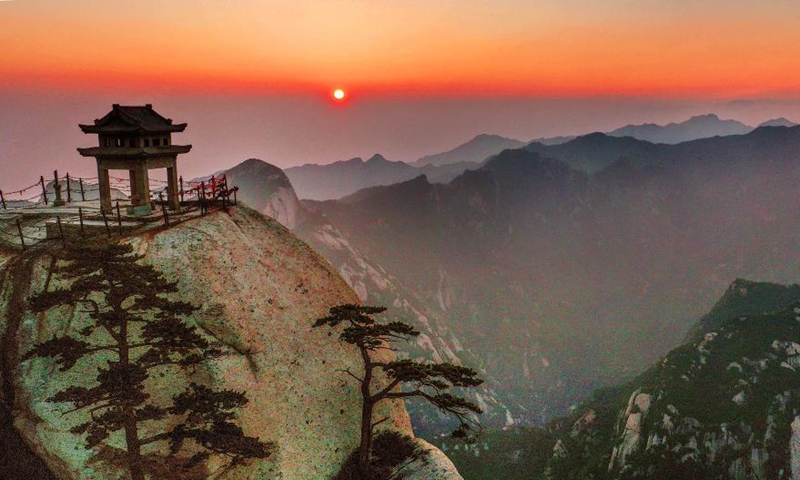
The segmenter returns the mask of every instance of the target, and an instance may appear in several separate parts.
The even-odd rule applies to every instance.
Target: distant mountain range
[[[630,125],[608,132],[607,135],[617,137],[631,137],[653,143],[675,144],[705,138],[720,136],[740,135],[748,133],[759,127],[791,127],[799,125],[783,117],[764,121],[755,128],[735,120],[723,120],[714,114],[707,114],[692,117],[684,122],[662,125],[652,124]]]
[[[718,158],[724,153],[743,160],[747,157],[751,157],[761,148],[773,148],[772,142],[782,142],[796,135],[797,129],[786,127],[760,127],[745,135],[736,135],[706,138],[677,144],[657,144],[630,137],[616,137],[600,133],[589,134],[559,145],[528,144],[527,150],[564,161],[573,168],[592,174],[602,171],[616,163],[622,169],[626,165],[634,169],[641,169],[650,165],[699,162],[706,158]]]
[[[474,169],[466,170],[448,183],[433,183],[424,174],[393,185],[370,187],[336,200],[299,202],[301,206],[284,207],[297,201],[284,191],[278,203],[250,194],[271,185],[287,189],[291,179],[276,181],[278,169],[239,166],[245,177],[240,199],[260,203],[255,207],[301,212],[293,229],[336,267],[365,301],[393,306],[393,313],[413,320],[425,333],[407,354],[432,358],[446,358],[477,367],[488,380],[480,395],[488,426],[535,424],[561,414],[595,388],[638,371],[684,339],[692,323],[726,287],[728,278],[744,277],[789,283],[800,277],[800,201],[795,191],[800,181],[800,127],[761,127],[745,135],[716,137],[669,145],[593,133],[559,145],[532,144],[522,149],[505,150]],[[429,411],[411,406],[416,428],[428,435],[441,430],[440,420]],[[373,164],[393,163],[378,157]]]
[[[564,144],[503,151],[476,170],[468,170],[448,184],[431,183],[424,175],[392,186],[373,187],[335,201],[303,203],[323,217],[354,247],[413,293],[416,309],[448,328],[488,378],[497,380],[496,397],[508,414],[489,416],[492,425],[537,423],[561,413],[596,387],[636,371],[682,341],[692,322],[726,288],[727,278],[746,277],[786,282],[800,278],[800,202],[795,190],[800,181],[800,127],[764,127],[743,135],[708,138],[671,146],[593,133]]]
[[[479,164],[466,161],[440,165],[413,166],[403,162],[393,162],[377,154],[366,161],[360,158],[356,158],[324,165],[309,164],[288,168],[285,171],[299,197],[305,199],[320,200],[337,199],[355,192],[361,189],[381,185],[389,185],[407,180],[422,174],[426,175],[433,181],[446,183],[470,168],[478,168]]]
[[[424,174],[431,183],[447,183],[465,171],[479,168],[487,159],[505,150],[526,146],[525,142],[496,135],[482,134],[446,152],[425,156],[412,163],[389,161],[378,153],[367,160],[356,158],[324,165],[310,164],[289,168],[285,170],[299,198],[315,200],[328,200],[340,198],[364,188],[395,184]],[[543,147],[554,147],[575,141],[589,152],[593,149],[593,142],[602,135],[613,137],[630,137],[619,142],[617,152],[607,152],[613,161],[624,155],[627,149],[635,150],[645,144],[628,141],[634,138],[649,143],[674,144],[704,138],[750,133],[754,128],[733,120],[722,120],[711,114],[694,117],[684,122],[662,126],[653,124],[630,125],[605,134],[597,133],[578,137],[574,136],[542,137],[527,143],[528,148],[532,151],[537,151]],[[610,163],[598,157],[589,165],[572,165],[592,173]],[[792,122],[784,118],[766,121],[761,126],[795,126]],[[566,148],[575,151],[576,144]]]
[[[681,123],[671,123],[663,126],[654,124],[630,125],[611,131],[607,135],[617,137],[631,137],[654,143],[661,143],[674,144],[704,138],[718,136],[739,135],[749,133],[754,128],[734,120],[721,120],[717,115],[708,114],[693,117]]]

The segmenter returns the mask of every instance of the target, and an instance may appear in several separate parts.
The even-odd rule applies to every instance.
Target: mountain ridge
[[[421,174],[427,175],[433,182],[448,182],[466,170],[479,167],[479,165],[468,161],[457,161],[451,164],[415,166],[399,161],[390,161],[380,154],[376,154],[365,161],[360,157],[323,165],[309,164],[285,169],[284,172],[291,181],[299,198],[311,200],[331,200],[344,197],[365,188],[393,184],[411,179]]]

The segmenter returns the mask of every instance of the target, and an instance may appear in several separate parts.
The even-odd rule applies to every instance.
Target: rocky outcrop
[[[290,229],[295,229],[303,219],[303,210],[295,192],[288,178],[281,169],[257,159],[249,159],[225,172],[231,185],[239,187],[239,199],[260,212],[273,218],[283,225]]]
[[[359,392],[338,370],[359,365],[357,352],[332,340],[326,332],[311,329],[312,322],[333,305],[358,301],[355,294],[329,264],[277,222],[241,206],[161,230],[147,233],[128,239],[145,258],[180,286],[179,297],[202,307],[189,320],[222,344],[227,356],[186,377],[176,374],[154,379],[149,388],[154,395],[171,395],[189,380],[244,391],[250,402],[240,413],[240,422],[246,434],[276,443],[277,449],[272,458],[222,473],[220,479],[248,478],[297,480],[330,478],[357,445],[360,419]],[[47,399],[67,385],[80,385],[92,380],[96,365],[79,365],[67,374],[57,373],[48,359],[37,359],[4,366],[3,379],[14,389],[13,414],[15,428],[60,479],[103,479],[123,476],[111,462],[93,460],[80,438],[68,430],[88,417],[84,412],[65,413],[66,405],[49,403]],[[6,255],[0,263],[4,279],[0,308],[0,329],[19,356],[41,341],[77,328],[85,319],[85,313],[64,307],[42,316],[20,311],[16,325],[9,325],[9,298],[22,298],[58,284],[48,274],[52,259],[45,250],[24,259],[30,282],[12,281]],[[397,402],[381,413],[392,418],[389,427],[411,435],[410,423],[402,403]]]
[[[637,451],[640,445],[643,425],[652,401],[652,396],[637,390],[631,396],[629,400],[628,405],[622,417],[621,426],[618,433],[621,439],[619,444],[615,446],[612,452],[609,470],[613,470],[616,464],[624,464],[626,458]]]
[[[453,464],[442,451],[422,439],[416,439],[415,442],[417,446],[418,453],[410,459],[397,467],[394,474],[393,479],[404,480],[464,480],[458,472],[456,468]]]

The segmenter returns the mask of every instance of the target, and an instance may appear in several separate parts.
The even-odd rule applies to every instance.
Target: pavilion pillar
[[[167,168],[168,192],[168,204],[170,209],[175,210],[180,209],[179,196],[178,175],[176,165],[174,158],[171,164],[172,166]]]
[[[137,173],[135,169],[131,169],[133,170],[129,170],[129,177],[131,193],[131,206],[136,206],[141,205],[141,200],[140,195],[138,189],[137,177]]]
[[[100,205],[102,211],[109,212],[112,210],[111,199],[111,194],[109,174],[109,170],[102,167],[98,161],[98,177],[99,187]]]
[[[136,190],[139,197],[139,201],[138,205],[144,206],[146,205],[150,206],[150,190],[147,163],[143,161],[137,164],[135,173],[137,185]]]

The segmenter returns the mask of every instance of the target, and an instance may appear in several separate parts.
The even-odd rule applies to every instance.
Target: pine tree
[[[104,360],[97,369],[96,386],[72,386],[56,393],[48,401],[75,405],[69,412],[81,410],[90,412],[91,420],[73,427],[73,433],[85,436],[86,447],[91,449],[107,442],[116,431],[123,434],[127,453],[125,463],[133,480],[144,480],[148,469],[142,449],[152,450],[159,441],[169,448],[168,463],[184,473],[196,470],[212,453],[228,456],[230,466],[240,464],[250,458],[267,458],[273,445],[245,435],[235,421],[234,410],[247,404],[244,393],[227,390],[216,390],[193,383],[182,393],[174,396],[170,405],[157,404],[145,390],[145,382],[156,372],[166,373],[167,368],[192,369],[223,354],[181,318],[198,310],[194,305],[170,299],[169,295],[179,291],[176,283],[167,281],[154,267],[142,263],[142,256],[134,254],[131,245],[123,243],[102,243],[90,245],[70,245],[62,251],[52,274],[66,286],[34,296],[30,302],[33,312],[42,312],[64,305],[80,307],[88,314],[88,322],[77,331],[57,336],[34,347],[25,358],[53,357],[61,372],[67,372],[79,362]],[[192,455],[180,461],[176,455],[188,440],[192,441]],[[151,432],[160,425],[177,425],[147,437],[141,437],[145,430]]]
[[[410,325],[397,321],[379,323],[372,317],[385,312],[386,307],[364,306],[347,304],[330,308],[329,315],[315,321],[314,328],[328,326],[334,328],[344,323],[344,327],[339,336],[340,340],[358,347],[363,361],[363,376],[359,376],[348,369],[344,372],[359,382],[362,400],[361,434],[358,452],[358,468],[364,476],[369,475],[373,435],[376,427],[386,421],[388,417],[373,421],[375,405],[385,400],[416,397],[425,400],[440,410],[455,417],[460,425],[452,434],[456,437],[465,437],[474,424],[470,414],[480,414],[481,410],[477,405],[461,397],[448,393],[451,387],[474,387],[484,383],[472,369],[447,363],[433,364],[406,359],[389,362],[374,361],[373,356],[376,351],[390,348],[390,342],[397,340],[407,340],[420,334]],[[372,387],[381,372],[387,383],[377,390]]]

